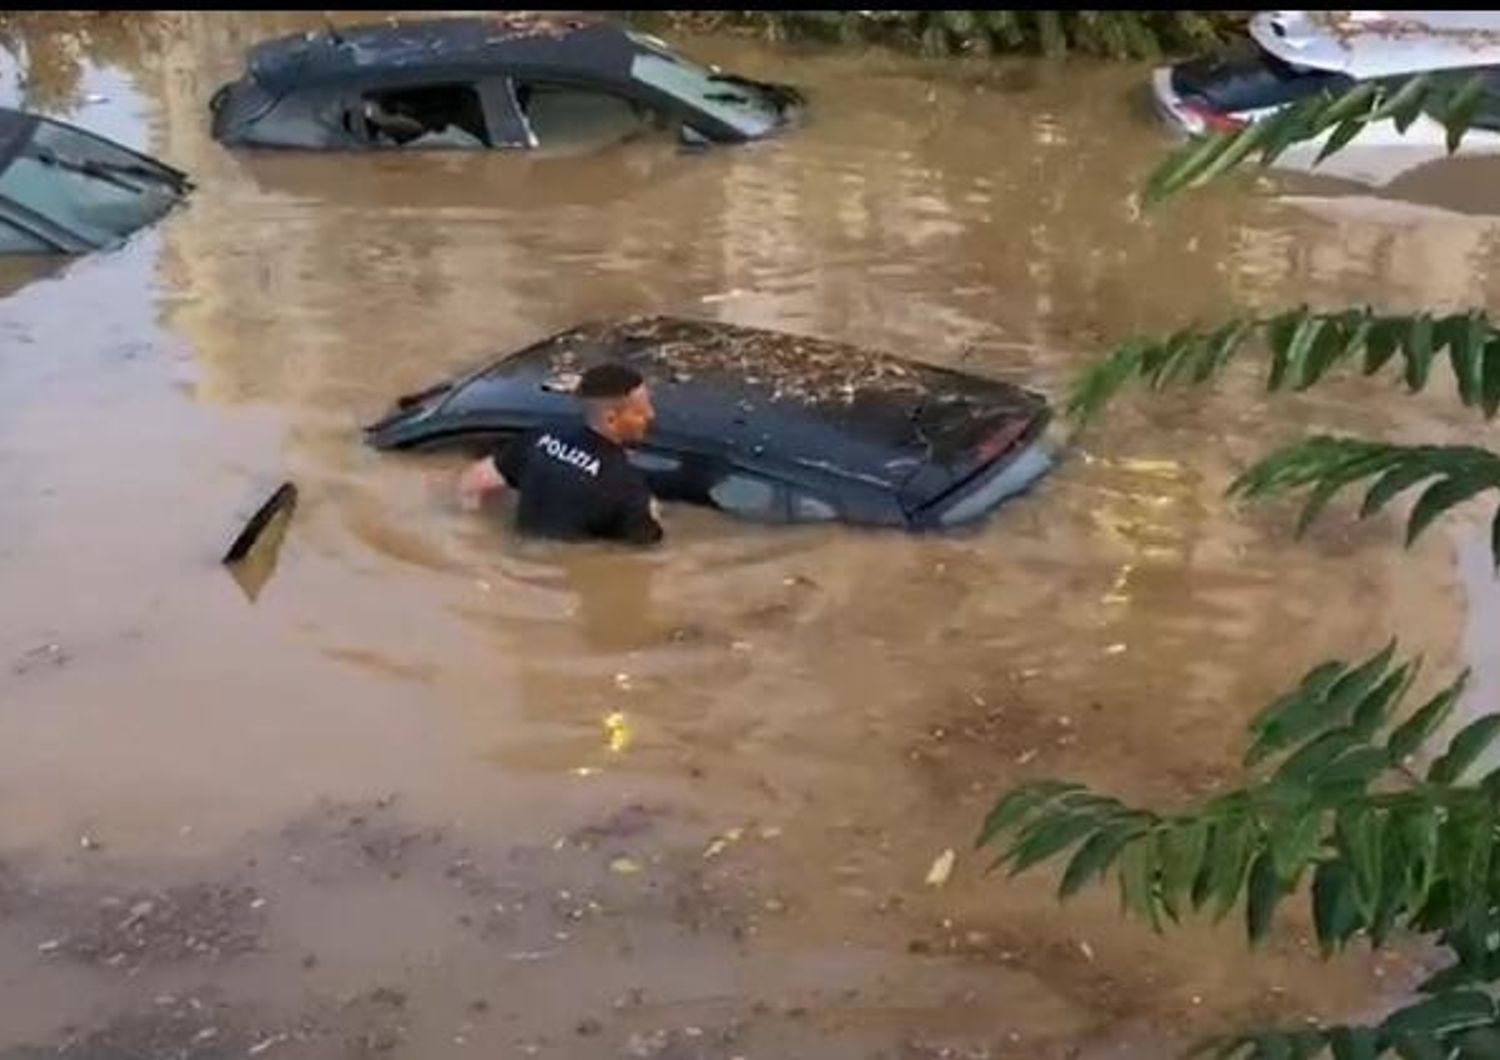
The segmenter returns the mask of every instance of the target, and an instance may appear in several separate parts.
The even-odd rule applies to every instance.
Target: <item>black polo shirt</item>
[[[630,464],[622,447],[585,426],[571,429],[539,429],[527,433],[493,454],[494,463],[509,485],[520,493],[516,524],[522,532],[566,540],[597,538],[619,540],[643,546],[661,541],[664,532],[651,513],[651,495],[643,474]]]

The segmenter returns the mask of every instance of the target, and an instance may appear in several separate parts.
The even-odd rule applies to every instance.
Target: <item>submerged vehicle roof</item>
[[[371,442],[382,448],[424,443],[430,437],[483,427],[487,415],[525,413],[538,423],[574,414],[570,386],[589,365],[610,359],[634,366],[649,380],[658,417],[651,433],[655,443],[691,451],[715,451],[758,461],[787,463],[887,487],[899,486],[930,461],[946,461],[988,445],[1009,445],[1041,428],[1051,415],[1043,396],[1010,384],[828,340],[717,322],[657,316],[584,325],[562,332],[488,366],[446,388],[446,397],[415,422],[394,416],[371,427]],[[407,408],[430,395],[418,395],[404,401]]]
[[[1294,66],[1344,73],[1357,79],[1396,76],[1430,70],[1455,69],[1500,64],[1500,11],[1270,11],[1257,13],[1250,21],[1249,34],[1263,50]]]
[[[644,50],[655,50],[654,42],[610,22],[542,17],[470,17],[403,20],[321,30],[269,40],[251,48],[248,54],[249,71],[268,91],[279,92],[296,86],[437,69],[470,69],[501,65],[545,69],[559,73],[573,71],[628,79],[632,57]]]

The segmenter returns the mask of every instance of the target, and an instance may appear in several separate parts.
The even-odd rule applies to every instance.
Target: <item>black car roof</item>
[[[249,70],[263,87],[276,94],[308,84],[371,79],[429,69],[479,69],[511,66],[591,78],[628,79],[632,58],[643,50],[622,28],[609,22],[568,20],[553,17],[513,18],[464,17],[379,23],[297,34],[264,42],[249,50]]]
[[[926,459],[945,459],[1006,425],[1029,424],[1048,414],[1045,398],[1020,387],[828,340],[724,323],[658,316],[588,324],[561,333],[491,365],[450,395],[457,405],[556,411],[572,405],[548,381],[562,385],[592,364],[611,359],[633,365],[648,379],[659,418],[653,431],[662,441],[698,449],[705,441],[766,463],[787,462],[887,486],[899,485]]]

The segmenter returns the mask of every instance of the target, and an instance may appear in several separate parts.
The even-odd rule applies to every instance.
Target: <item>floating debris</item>
[[[928,886],[941,887],[945,885],[950,878],[956,862],[956,854],[950,847],[937,857],[930,868],[925,881]]]
[[[282,483],[266,502],[259,508],[233,542],[221,560],[252,603],[275,572],[281,543],[284,538],[298,500],[297,487],[291,481]]]

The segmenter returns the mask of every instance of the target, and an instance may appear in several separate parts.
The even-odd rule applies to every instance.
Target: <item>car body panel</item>
[[[1041,477],[1052,464],[1042,435],[1052,416],[1044,397],[1013,385],[815,338],[705,321],[650,317],[590,324],[559,333],[444,384],[400,400],[390,414],[367,429],[367,441],[382,450],[486,442],[530,429],[577,420],[571,384],[591,364],[614,359],[635,366],[651,383],[657,419],[643,450],[678,460],[676,467],[645,468],[654,490],[668,498],[711,502],[706,493],[726,474],[742,473],[786,488],[790,505],[798,494],[825,502],[846,522],[917,527],[943,524],[944,512],[971,495],[981,498],[971,516],[976,519]],[[1021,454],[1031,455],[997,492],[992,484]]]
[[[0,253],[41,254],[80,254],[114,245],[161,218],[185,197],[193,186],[185,174],[153,158],[75,126],[31,113],[0,107]]]
[[[757,82],[700,68],[651,38],[606,22],[566,22],[547,18],[509,19],[467,17],[384,23],[290,36],[261,43],[249,51],[244,75],[218,89],[210,103],[213,137],[225,145],[350,150],[454,145],[427,136],[398,144],[388,141],[361,118],[373,98],[402,91],[474,90],[484,119],[465,126],[476,140],[463,146],[498,148],[541,147],[517,92],[533,84],[618,100],[641,110],[641,121],[679,122],[709,142],[738,142],[768,135],[792,120],[804,100],[789,86]]]

